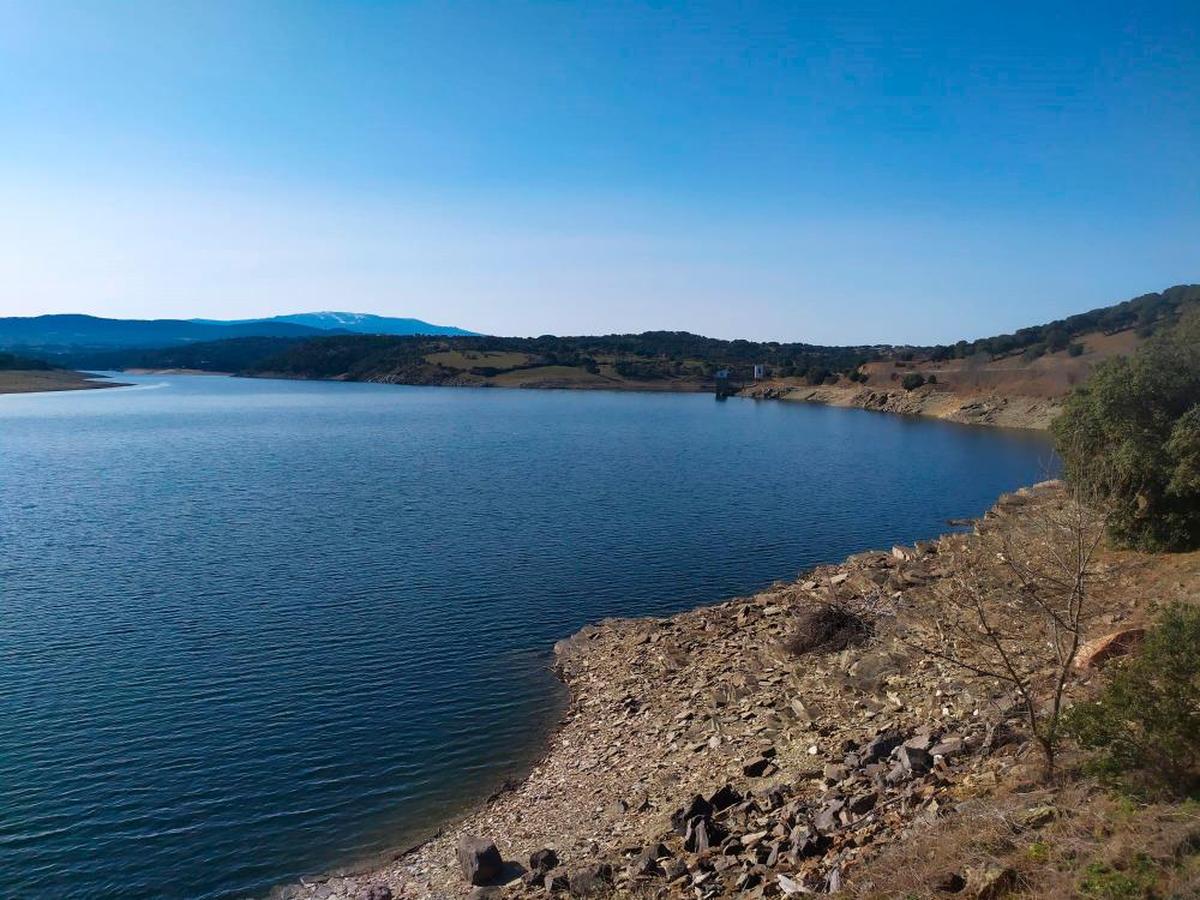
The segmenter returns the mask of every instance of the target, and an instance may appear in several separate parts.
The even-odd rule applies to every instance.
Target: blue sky
[[[723,336],[824,342],[941,341],[1005,331],[1200,277],[1200,4],[1188,3],[588,3],[186,2],[0,2],[0,314],[80,311],[119,316],[245,317],[297,310],[338,309],[405,315],[501,334],[582,333],[672,328]]]

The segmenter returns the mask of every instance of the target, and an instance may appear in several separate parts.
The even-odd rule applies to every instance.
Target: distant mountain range
[[[152,347],[159,348],[245,337],[313,338],[331,334],[446,335],[462,336],[473,334],[459,328],[433,325],[416,319],[384,317],[357,313],[320,312],[285,315],[265,319],[234,321],[158,319],[152,320],[115,319],[75,314],[0,318],[0,348],[20,351],[35,356],[60,356],[86,351]]]
[[[238,326],[274,323],[295,324],[326,331],[366,334],[472,336],[478,333],[451,326],[436,325],[414,318],[387,317],[363,313],[325,311],[282,315],[267,318],[227,321],[199,319],[190,320],[197,323],[231,326]]]

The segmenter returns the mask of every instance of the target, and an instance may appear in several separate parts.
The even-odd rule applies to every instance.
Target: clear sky
[[[498,334],[589,333],[669,328],[721,336],[822,342],[941,341],[998,333],[1200,277],[1200,3],[747,2],[309,2],[0,0],[0,315],[77,312],[126,317],[245,317],[324,308],[406,315]]]

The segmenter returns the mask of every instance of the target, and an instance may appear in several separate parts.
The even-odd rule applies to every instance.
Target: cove
[[[858,551],[946,532],[946,519],[980,515],[1000,492],[1044,478],[1052,457],[1045,436],[816,406],[669,394],[416,388],[361,384],[121,375],[133,388],[0,398],[0,883],[15,896],[241,897],[410,842],[528,766],[561,708],[561,688],[546,670],[554,641],[603,616],[661,615],[742,593]]]

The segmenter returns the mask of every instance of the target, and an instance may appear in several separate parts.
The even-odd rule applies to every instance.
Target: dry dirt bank
[[[124,386],[119,383],[106,380],[92,380],[94,376],[89,376],[78,372],[63,370],[14,370],[0,372],[0,394],[93,389]]]
[[[1026,784],[1035,754],[1014,713],[1014,697],[999,685],[981,685],[960,670],[910,649],[912,636],[933,627],[922,611],[931,590],[960,567],[958,552],[981,533],[1009,527],[1041,504],[1062,503],[1061,487],[1052,483],[1005,496],[976,526],[975,536],[951,535],[915,546],[861,554],[756,594],[666,618],[603,621],[556,646],[557,668],[572,693],[569,709],[546,754],[524,781],[396,861],[362,875],[318,878],[284,890],[285,897],[378,900],[406,897],[605,895],[673,897],[768,896],[859,889],[891,895],[872,859],[891,845],[902,857],[904,844],[978,809],[1004,784]],[[832,652],[796,654],[786,647],[798,615],[831,596],[876,604],[879,625],[869,642]],[[1196,591],[1200,558],[1187,561],[1147,557],[1107,587],[1097,625],[1102,632],[1136,619],[1147,589]],[[494,841],[505,864],[504,885],[473,888],[465,879],[455,848],[465,834]],[[1045,826],[1044,791],[1007,800],[1012,819]],[[958,871],[970,897],[1000,897],[987,886],[999,869],[983,865]]]
[[[909,415],[920,415],[968,424],[1019,428],[1046,429],[1062,408],[1061,398],[987,393],[959,393],[942,389],[935,385],[929,385],[909,391],[896,387],[881,387],[854,385],[825,385],[813,387],[776,382],[764,382],[742,391],[743,395],[755,398],[817,403]]]

